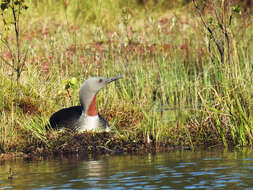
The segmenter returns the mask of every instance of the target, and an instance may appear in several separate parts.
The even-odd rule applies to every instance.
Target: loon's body
[[[85,81],[82,85],[79,92],[80,104],[82,105],[62,109],[54,113],[50,118],[50,124],[52,128],[58,128],[56,129],[66,128],[76,130],[80,132],[85,131],[105,132],[109,132],[111,129],[109,125],[105,119],[103,119],[96,109],[96,104],[95,106],[96,99],[96,95],[98,91],[111,82],[117,80],[122,77],[118,76],[118,77],[109,78],[99,77],[93,77]]]

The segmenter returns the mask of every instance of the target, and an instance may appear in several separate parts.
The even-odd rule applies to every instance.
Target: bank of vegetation
[[[0,67],[0,153],[19,152],[41,154],[72,152],[128,152],[142,150],[155,151],[165,147],[193,147],[203,146],[210,147],[220,145],[227,146],[250,146],[253,141],[253,114],[252,104],[253,90],[252,83],[253,75],[252,71],[253,35],[251,8],[251,1],[202,1],[198,0],[192,1],[135,1],[100,0],[92,1],[26,1],[2,1]],[[105,88],[97,96],[99,110],[115,130],[111,134],[95,134],[89,133],[77,134],[70,131],[61,132],[53,131],[46,131],[45,127],[51,114],[61,108],[79,104],[78,91],[83,81],[92,76],[115,76],[121,74],[125,78]],[[16,14],[20,14],[15,21],[11,7],[4,8],[3,2],[14,2]],[[77,85],[70,82],[74,79],[78,79]]]

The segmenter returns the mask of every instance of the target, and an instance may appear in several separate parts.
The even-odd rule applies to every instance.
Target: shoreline
[[[0,161],[12,160],[19,159],[28,159],[35,160],[39,159],[55,157],[59,156],[78,155],[103,155],[107,154],[111,155],[124,154],[140,154],[152,153],[152,154],[179,150],[186,151],[190,150],[192,151],[209,148],[216,147],[220,147],[225,148],[221,143],[214,145],[207,144],[205,145],[195,144],[193,147],[189,145],[179,145],[168,143],[161,143],[153,141],[149,143],[145,142],[142,140],[127,140],[121,139],[112,133],[92,133],[88,132],[78,133],[68,130],[66,131],[54,134],[52,133],[48,133],[47,142],[43,142],[37,140],[32,143],[28,144],[22,149],[16,149],[16,151],[12,151],[3,153],[0,153]]]

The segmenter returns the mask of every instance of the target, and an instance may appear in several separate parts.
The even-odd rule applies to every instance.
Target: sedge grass
[[[106,3],[91,12],[84,15],[75,12],[75,6],[74,2],[67,11],[68,21],[63,5],[55,5],[61,11],[49,10],[47,15],[43,14],[28,19],[33,11],[29,11],[22,22],[26,23],[22,28],[27,34],[22,38],[23,46],[28,48],[28,57],[24,72],[21,77],[21,97],[16,98],[16,92],[15,80],[10,76],[11,70],[4,63],[0,63],[0,71],[1,89],[0,93],[1,123],[0,138],[1,152],[8,152],[21,137],[24,144],[38,139],[47,145],[45,126],[50,115],[61,108],[79,104],[78,89],[84,80],[92,76],[110,76],[123,75],[124,78],[108,86],[99,93],[97,99],[97,106],[102,114],[114,128],[116,137],[127,140],[140,139],[147,143],[156,142],[157,144],[188,145],[192,147],[202,144],[213,145],[221,142],[224,146],[235,145],[252,145],[253,120],[252,115],[252,59],[251,54],[253,46],[247,43],[252,37],[252,25],[248,26],[245,38],[232,39],[238,42],[233,49],[238,49],[238,54],[232,54],[233,65],[226,64],[220,65],[219,54],[214,47],[212,52],[208,51],[208,43],[201,39],[206,39],[205,33],[200,32],[204,27],[186,12],[167,17],[167,12],[158,16],[154,13],[148,18],[143,15],[132,16],[127,24],[122,22],[121,13],[117,13],[117,18],[111,22],[111,31],[105,26],[108,21],[102,20],[101,9],[109,11]],[[52,0],[48,4],[36,2],[30,6],[39,12],[43,13]],[[78,83],[75,87],[66,89],[66,82],[73,77],[78,78]],[[162,25],[163,19],[168,19],[167,24],[172,22],[174,26]],[[23,132],[31,134],[27,138],[22,135]],[[113,7],[111,15],[115,16],[116,12]],[[185,14],[190,18],[185,24]],[[86,21],[78,21],[83,15]],[[145,27],[139,27],[140,19]],[[70,17],[73,13],[75,20]],[[6,50],[2,47],[2,53]],[[35,24],[39,21],[41,25]]]

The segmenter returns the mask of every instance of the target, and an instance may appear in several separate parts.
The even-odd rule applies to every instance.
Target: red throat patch
[[[96,95],[94,95],[94,96],[87,111],[88,116],[96,116],[98,113],[96,109],[96,104],[95,106],[96,100]]]

